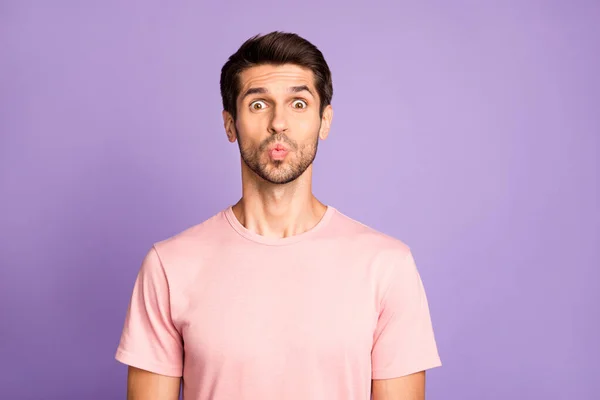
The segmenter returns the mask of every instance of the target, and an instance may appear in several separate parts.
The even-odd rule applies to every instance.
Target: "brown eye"
[[[254,110],[259,111],[257,110],[261,110],[265,108],[264,102],[260,101],[256,101],[252,103],[251,103],[250,107]]]
[[[306,108],[307,105],[305,101],[301,100],[295,100],[293,104],[293,108],[299,109],[303,109]]]

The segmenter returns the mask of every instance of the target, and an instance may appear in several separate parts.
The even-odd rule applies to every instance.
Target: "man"
[[[368,400],[424,400],[425,371],[440,364],[425,292],[409,247],[350,218],[316,198],[311,192],[312,167],[319,141],[327,138],[333,118],[331,73],[319,49],[295,34],[275,32],[247,40],[221,69],[224,127],[229,142],[238,142],[241,158],[243,196],[237,203],[205,221],[154,245],[145,257],[136,280],[116,358],[129,366],[128,400],[177,400],[182,381],[184,400]]]

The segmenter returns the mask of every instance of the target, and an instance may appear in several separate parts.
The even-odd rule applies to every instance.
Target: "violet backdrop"
[[[412,248],[428,294],[435,332],[444,366],[428,373],[427,400],[599,399],[600,255],[599,165],[600,131],[600,1],[434,1],[356,2],[307,0],[303,2],[102,1],[12,1],[0,3],[0,389],[5,399],[121,399],[125,397],[126,367],[113,360],[136,273],[149,246],[216,213],[240,197],[239,149],[227,141],[222,126],[219,72],[227,57],[249,36],[274,30],[295,31],[321,48],[333,72],[335,113],[330,139],[321,143],[315,166],[314,191],[319,198],[350,216],[404,241]]]

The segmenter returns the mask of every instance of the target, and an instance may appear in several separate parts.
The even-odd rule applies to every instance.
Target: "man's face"
[[[229,114],[224,113],[226,131],[231,142],[237,140],[243,162],[255,173],[268,182],[276,184],[284,184],[293,181],[303,174],[312,163],[316,155],[319,137],[326,139],[332,114],[330,105],[324,112],[322,119],[319,114],[320,100],[316,90],[312,71],[292,64],[286,64],[281,66],[263,65],[250,68],[240,74],[240,93],[237,99],[237,120],[234,124]]]

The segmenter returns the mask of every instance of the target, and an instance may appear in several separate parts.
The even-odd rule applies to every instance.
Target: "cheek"
[[[307,117],[301,116],[295,121],[295,125],[293,131],[296,131],[299,136],[306,137],[312,137],[318,132],[320,124],[320,119],[316,116]]]
[[[237,122],[237,127],[238,135],[243,138],[245,143],[253,143],[260,140],[266,130],[263,126],[263,123],[257,118],[249,119],[251,118],[240,118]]]

